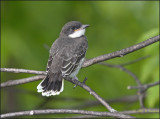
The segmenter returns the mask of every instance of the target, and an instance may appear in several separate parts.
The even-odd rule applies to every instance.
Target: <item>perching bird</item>
[[[50,51],[50,55],[48,60],[47,69],[47,75],[45,79],[43,79],[41,83],[37,86],[38,92],[42,92],[42,95],[45,96],[58,95],[63,91],[64,87],[64,78],[67,77],[78,79],[76,76],[78,73],[85,59],[85,56],[88,45],[87,39],[84,34],[85,34],[85,28],[86,28],[90,25],[84,25],[77,21],[70,21],[64,25],[60,33],[60,35],[58,39],[52,44]]]

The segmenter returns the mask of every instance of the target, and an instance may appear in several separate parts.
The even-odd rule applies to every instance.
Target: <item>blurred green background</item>
[[[72,1],[68,2],[62,1],[19,1],[15,2],[9,1],[1,1],[1,68],[17,68],[37,70],[45,71],[49,53],[48,54],[48,49],[59,35],[60,32],[63,25],[69,21],[73,20],[80,21],[84,24],[90,24],[90,27],[86,30],[86,35],[88,39],[89,47],[85,58],[90,58],[120,50],[150,38],[159,34],[159,5],[158,1],[139,1],[127,2],[119,1],[121,2],[113,1],[98,1],[100,2],[92,1]],[[72,108],[77,105],[82,105],[87,100],[95,100],[90,94],[80,87],[73,88],[74,85],[66,81],[64,87],[65,90],[58,96],[46,97],[42,97],[40,93],[37,93],[36,87],[40,81],[37,81],[29,83],[1,89],[1,113],[5,113],[13,111],[18,111],[49,108],[56,109]],[[112,99],[130,95],[135,95],[138,90],[127,90],[127,86],[136,84],[132,77],[119,69],[108,67],[96,64],[81,70],[78,75],[79,80],[82,81],[86,76],[88,79],[86,84],[96,91],[99,95],[105,99]],[[111,59],[106,63],[118,64],[125,63],[136,59],[140,57],[150,55],[150,57],[136,63],[126,66],[126,68],[135,73],[142,83],[151,83],[159,80],[159,58],[158,43],[157,43],[120,58]],[[147,90],[147,95],[144,102],[146,108],[159,108],[159,86],[155,86]],[[119,111],[128,110],[139,109],[139,102],[138,101],[131,103],[116,103],[110,104],[113,108]],[[1,73],[1,82],[34,76],[30,74],[22,74],[4,73]],[[106,109],[101,105],[88,108],[84,110],[99,111],[106,111]],[[158,114],[136,114],[135,117],[158,117]],[[60,115],[47,115],[33,116],[34,118],[39,117],[59,117],[70,116],[68,115]]]

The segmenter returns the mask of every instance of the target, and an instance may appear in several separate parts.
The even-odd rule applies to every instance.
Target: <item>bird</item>
[[[52,96],[59,95],[64,89],[64,79],[68,77],[73,79],[77,79],[78,80],[77,76],[76,76],[81,68],[83,63],[85,60],[86,50],[87,52],[88,47],[88,43],[87,39],[85,35],[86,28],[89,27],[89,24],[82,24],[81,22],[77,21],[71,21],[69,22],[68,22],[63,26],[59,36],[53,43],[50,49],[49,53],[49,57],[46,70],[47,74],[45,78],[41,81],[37,87],[37,92],[42,93],[42,96]]]

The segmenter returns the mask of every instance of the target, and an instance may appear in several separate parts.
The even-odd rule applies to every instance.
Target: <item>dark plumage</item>
[[[75,21],[71,21],[64,25],[64,27],[63,27],[59,37],[52,45],[50,51],[50,55],[48,60],[47,69],[47,75],[45,79],[37,86],[38,92],[42,92],[42,95],[45,96],[57,95],[61,92],[63,91],[63,79],[66,77],[76,78],[76,76],[84,60],[84,59],[88,45],[88,43],[86,38],[84,35],[86,26],[87,27],[89,26],[87,25],[83,25],[79,22]]]

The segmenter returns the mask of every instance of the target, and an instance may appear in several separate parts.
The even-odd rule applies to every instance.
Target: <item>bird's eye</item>
[[[72,27],[72,30],[76,30],[77,28],[76,27]]]

